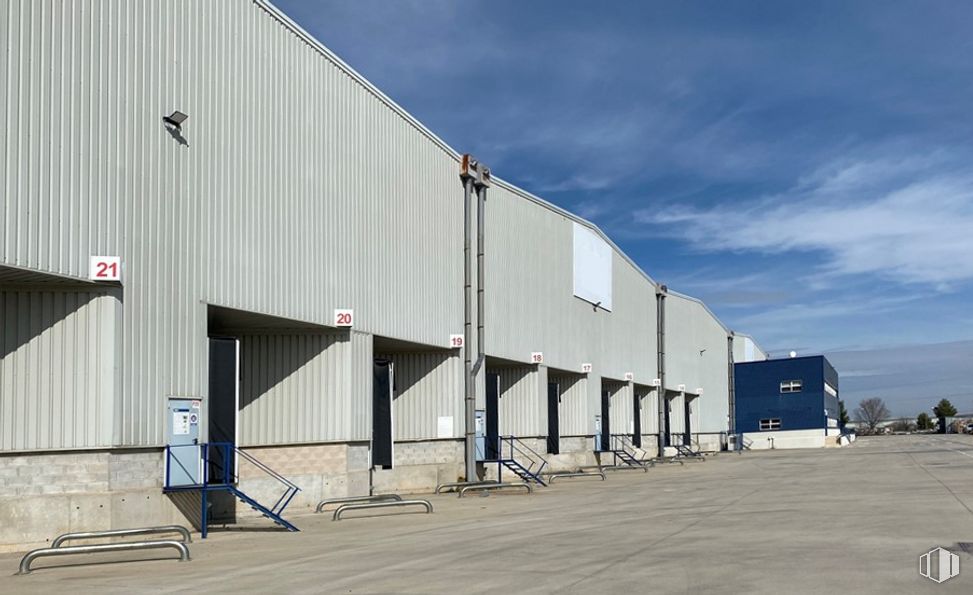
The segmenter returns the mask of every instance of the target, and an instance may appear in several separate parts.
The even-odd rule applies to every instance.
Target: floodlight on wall
[[[181,129],[182,123],[186,121],[189,116],[175,109],[170,115],[162,117],[164,123],[168,126],[170,126],[176,129]]]

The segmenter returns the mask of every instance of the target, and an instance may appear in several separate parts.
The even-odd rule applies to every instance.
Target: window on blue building
[[[779,418],[768,418],[766,419],[761,419],[759,422],[759,428],[761,431],[776,430],[780,429],[781,422]]]
[[[780,393],[793,393],[802,391],[803,384],[802,380],[788,380],[780,383]]]

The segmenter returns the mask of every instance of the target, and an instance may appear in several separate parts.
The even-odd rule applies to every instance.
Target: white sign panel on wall
[[[91,256],[89,263],[89,279],[96,281],[121,281],[121,258],[117,256]]]
[[[439,416],[437,419],[437,438],[453,438],[453,424],[454,418],[451,416]]]
[[[609,311],[612,309],[612,270],[613,248],[590,228],[575,221],[573,235],[573,257],[574,291],[575,296]]]
[[[334,309],[334,326],[341,328],[349,328],[353,326],[353,309]]]

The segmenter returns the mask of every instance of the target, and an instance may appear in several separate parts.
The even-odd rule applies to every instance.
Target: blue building
[[[734,365],[736,434],[742,434],[742,445],[751,448],[792,448],[837,445],[839,434],[838,374],[825,356],[813,356],[739,363]]]

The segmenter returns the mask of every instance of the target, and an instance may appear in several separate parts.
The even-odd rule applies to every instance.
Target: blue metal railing
[[[538,478],[548,462],[541,455],[515,436],[510,435],[500,437],[500,459],[505,459],[514,461],[522,467],[530,474]],[[527,465],[523,464],[525,459],[528,463]]]
[[[165,491],[198,490],[202,491],[201,513],[202,535],[206,537],[207,513],[207,492],[213,490],[224,490],[230,492],[276,522],[291,530],[297,530],[279,516],[301,488],[251,455],[229,442],[212,442],[195,445],[166,445],[166,464]],[[272,507],[266,507],[237,489],[239,477],[236,467],[236,457],[239,457],[284,485],[284,489]],[[195,448],[199,455],[187,458],[201,467],[195,470],[187,469],[185,461],[173,455],[174,449]],[[172,472],[174,467],[182,470],[184,477],[194,479],[193,483],[184,482],[173,485]]]

